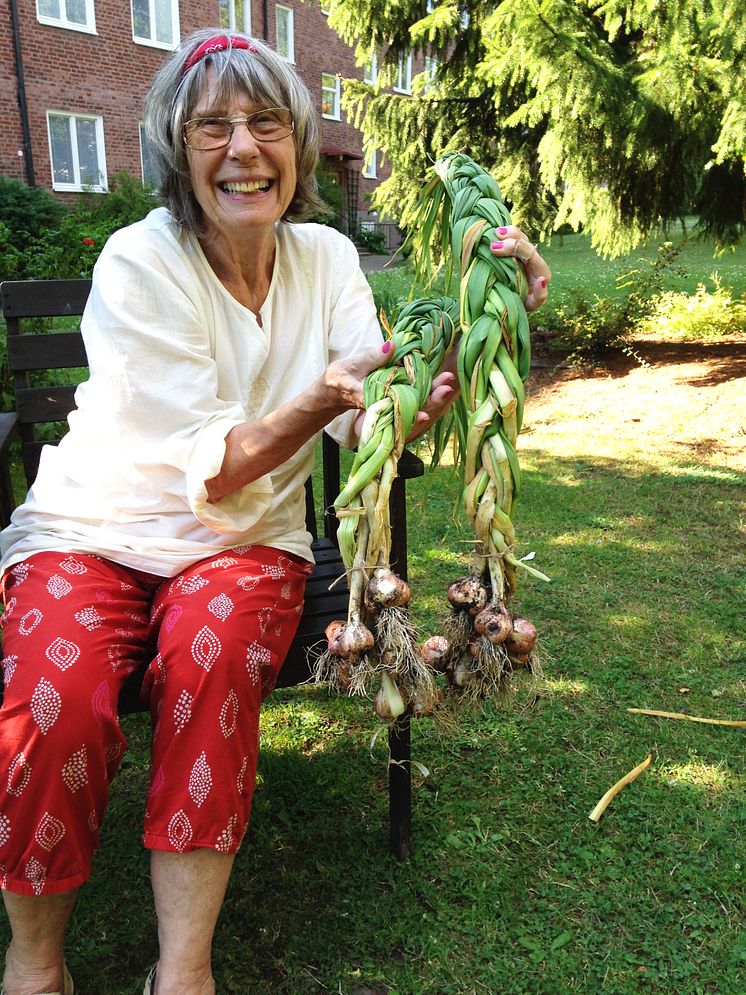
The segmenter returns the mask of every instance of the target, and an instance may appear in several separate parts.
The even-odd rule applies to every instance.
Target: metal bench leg
[[[411,853],[411,781],[410,716],[403,716],[389,732],[389,745],[391,761],[389,765],[389,805],[390,851],[401,860],[408,859]]]

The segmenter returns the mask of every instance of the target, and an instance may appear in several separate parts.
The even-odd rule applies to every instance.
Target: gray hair
[[[251,100],[261,105],[289,107],[294,121],[297,179],[294,196],[283,216],[282,221],[301,221],[315,214],[330,212],[318,195],[315,175],[319,156],[319,139],[316,112],[308,90],[292,67],[265,43],[238,32],[229,32],[219,28],[199,29],[185,39],[157,73],[145,101],[145,128],[160,181],[160,191],[171,213],[184,229],[201,234],[202,211],[193,193],[186,151],[182,136],[184,126],[208,85],[207,70],[214,70],[219,97],[230,97],[239,92],[246,93]],[[225,35],[245,39],[253,49],[231,48],[225,51],[211,52],[184,73],[185,64],[197,47],[213,37]]]

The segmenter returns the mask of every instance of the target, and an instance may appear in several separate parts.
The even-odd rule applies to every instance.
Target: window
[[[48,111],[47,118],[53,181],[53,189],[59,191],[78,191],[89,189],[99,192],[106,192],[107,180],[104,152],[103,119],[97,116],[79,115]]]
[[[143,184],[148,187],[155,188],[159,186],[159,176],[156,170],[151,148],[145,130],[144,125],[140,122],[139,130],[141,161],[141,169]]]
[[[429,14],[434,12],[435,5],[434,0],[427,0],[426,7],[426,13]]]
[[[424,61],[424,82],[422,90],[423,95],[431,92],[435,87],[437,72],[440,64],[437,58],[429,56],[425,56]]]
[[[397,77],[393,89],[398,92],[407,93],[411,93],[412,57],[410,52],[407,56],[400,56],[398,64]]]
[[[133,35],[134,41],[161,48],[172,49],[178,44],[179,36],[178,0],[131,0]]]
[[[322,73],[322,117],[336,120],[340,120],[340,78],[338,75],[329,73]]]
[[[377,178],[377,150],[374,149],[370,154],[366,156],[362,172],[362,176],[366,178],[373,179]]]
[[[464,31],[469,27],[470,21],[470,12],[466,9],[462,8],[460,15],[460,20],[461,27]]]
[[[377,55],[374,53],[369,63],[366,64],[363,71],[363,81],[368,84],[375,85],[377,81],[378,73]]]
[[[95,33],[94,0],[37,0],[37,19],[42,23],[88,32]]]
[[[295,63],[294,54],[294,30],[293,11],[285,6],[277,5],[275,9],[276,31],[276,46],[277,52],[291,63]]]
[[[251,34],[251,7],[250,0],[220,0],[220,24],[222,28],[233,31],[237,30],[242,31],[247,34]]]

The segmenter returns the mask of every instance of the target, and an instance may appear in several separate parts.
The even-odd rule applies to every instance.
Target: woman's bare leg
[[[38,992],[63,991],[63,951],[65,930],[77,896],[77,891],[37,897],[17,894],[5,891],[3,897],[11,928],[12,939],[6,954],[4,982],[6,995],[31,995]]]
[[[233,862],[234,856],[205,848],[182,854],[168,851],[151,850],[151,876],[157,916],[160,952],[157,971],[155,995],[214,995],[215,988],[212,976],[211,957],[213,935],[225,894]]]

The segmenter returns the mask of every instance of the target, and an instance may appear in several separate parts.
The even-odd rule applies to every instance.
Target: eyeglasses
[[[236,126],[244,124],[255,139],[264,142],[275,142],[287,137],[294,132],[294,121],[288,108],[274,107],[261,110],[247,116],[230,119],[214,117],[202,117],[191,119],[185,123],[183,132],[185,144],[193,150],[202,151],[214,150],[229,145]]]

